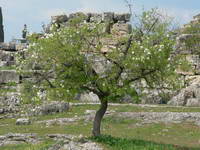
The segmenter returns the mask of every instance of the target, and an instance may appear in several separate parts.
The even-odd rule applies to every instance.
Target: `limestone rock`
[[[57,24],[62,23],[69,21],[68,20],[68,19],[67,15],[60,15],[56,16],[52,16],[51,18],[51,22],[54,23],[59,23]]]
[[[84,118],[80,117],[75,117],[73,118],[61,118],[49,120],[40,121],[36,122],[39,123],[46,124],[46,126],[49,126],[57,124],[58,125],[63,125],[76,122],[77,121],[79,121]]]
[[[138,112],[121,112],[119,113],[114,116],[119,117],[120,117],[128,119],[134,119],[141,120],[143,124],[146,123],[161,123],[159,122],[168,123],[174,123],[191,122],[195,122],[195,124],[198,124],[200,119],[200,113],[198,112],[192,112],[194,113],[186,112]]]
[[[200,107],[200,99],[196,98],[191,98],[187,100],[187,102],[186,106],[193,107]]]
[[[15,47],[17,51],[21,51],[27,48],[27,43],[19,43],[21,44],[16,44]]]
[[[30,119],[26,118],[20,118],[16,120],[16,125],[30,125],[31,123]]]
[[[111,32],[112,34],[121,36],[126,35],[131,33],[132,29],[131,25],[129,24],[121,23],[118,23],[114,24],[112,29]]]
[[[20,93],[9,92],[11,93],[5,93],[5,94],[0,96],[0,106],[3,107],[9,107],[11,110],[14,109],[15,106],[19,106],[21,101],[19,94]]]
[[[102,21],[105,22],[113,22],[114,20],[114,13],[112,12],[104,12],[102,16]]]
[[[93,142],[88,141],[88,142],[83,143],[71,141],[71,142],[64,144],[64,146],[59,150],[103,150],[103,148],[102,148],[97,144]]]
[[[73,135],[59,134],[47,134],[46,137],[57,141],[66,140],[72,140],[77,137]]]
[[[64,112],[69,110],[69,103],[56,101],[51,102],[47,103],[46,103],[39,107],[38,107],[31,112],[33,115],[45,115],[57,113]]]
[[[91,54],[87,54],[86,57],[88,61],[88,63],[91,63],[92,65],[92,67],[96,73],[103,76],[108,72],[109,72],[109,71],[112,66],[112,64],[108,61],[105,59],[105,57],[97,55]]]
[[[14,58],[15,54],[16,53],[4,51],[0,50],[0,62],[3,64],[4,61],[4,64],[7,64],[3,66],[8,66],[16,64],[15,63],[15,56]],[[2,66],[4,65],[0,65],[0,67]]]
[[[133,99],[130,95],[125,95],[120,101],[120,102],[125,103],[133,103],[134,100]]]
[[[16,44],[14,43],[0,43],[0,50],[8,51],[12,52],[16,51]]]
[[[100,101],[98,96],[92,92],[88,92],[90,93],[82,93],[76,96],[78,97],[74,98],[82,102],[95,103],[99,103]]]
[[[180,106],[200,106],[199,104],[200,104],[199,102],[200,98],[200,85],[198,84],[193,84],[181,90],[178,94],[179,95],[174,96],[168,103],[169,105]]]
[[[128,13],[124,14],[114,14],[114,18],[115,22],[125,23],[130,21],[131,15]]]
[[[90,22],[99,23],[103,22],[102,21],[102,14],[92,13],[90,15]]]
[[[96,113],[96,110],[87,110],[83,113],[87,115],[94,114]]]
[[[25,134],[13,133],[8,133],[8,134],[0,136],[0,146],[2,146],[14,144],[28,144],[26,143],[33,144],[37,144],[41,141],[40,140],[37,136],[38,135],[31,133],[30,135],[29,133]]]
[[[0,83],[7,83],[12,82],[19,83],[20,79],[20,77],[18,73],[14,70],[0,70]]]

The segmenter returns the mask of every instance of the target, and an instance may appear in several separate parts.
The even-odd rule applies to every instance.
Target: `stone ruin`
[[[177,42],[176,49],[177,53],[181,54],[189,64],[190,68],[186,71],[180,70],[178,68],[177,72],[182,76],[183,76],[185,87],[178,92],[178,94],[173,97],[168,103],[168,104],[178,106],[195,106],[199,107],[200,105],[200,14],[195,16],[194,16],[192,21],[184,26],[180,31],[180,33],[177,38]]]
[[[199,34],[198,32],[192,33],[185,33],[184,29],[192,24],[200,33],[200,29],[199,25],[200,21],[200,16],[195,16],[193,20],[189,24],[182,28],[180,33],[177,38],[177,44],[176,48],[178,53],[183,54],[187,60],[191,63],[192,69],[187,72],[179,71],[178,73],[184,77],[185,81],[186,88],[179,91],[167,104],[173,105],[184,106],[200,106],[200,53],[198,54],[195,50],[198,46],[198,45],[189,48],[185,46],[185,41],[186,41],[193,36]],[[21,84],[23,80],[23,77],[17,73],[15,69],[17,65],[15,56],[26,49],[27,43],[22,42],[19,39],[19,42],[1,43],[0,46],[0,113],[12,110],[13,106],[18,106],[20,103],[20,99],[19,97]],[[104,45],[100,51],[104,53],[108,52],[112,49],[119,45],[118,39],[125,36],[129,36],[131,32],[131,25],[129,24],[130,18],[130,14],[117,14],[110,12],[106,12],[101,14],[91,13],[85,14],[80,12],[67,15],[53,16],[50,24],[44,29],[47,35],[51,26],[56,23],[59,27],[68,25],[70,19],[81,15],[84,19],[84,23],[93,24],[102,24],[104,27],[102,32],[107,32],[113,35],[114,38],[106,38],[100,40]],[[109,63],[105,63],[104,58],[95,56],[94,65],[94,70],[99,73],[103,73],[108,66],[109,69]],[[83,93],[83,95],[77,96],[80,101],[85,101],[86,98],[88,102],[97,102],[97,96],[90,96],[95,94],[91,93]],[[143,103],[161,103],[161,101],[156,95],[152,95],[144,99]],[[131,99],[128,95],[124,98],[130,103]],[[123,48],[123,42],[120,48],[124,49]]]
[[[0,43],[0,114],[8,112],[15,112],[19,110],[20,104],[20,90],[22,86],[23,81],[30,77],[24,77],[18,73],[17,74],[16,68],[18,64],[16,56],[20,53],[24,53],[28,45],[24,39],[15,39],[17,40],[7,43],[3,43],[5,42]],[[131,31],[131,25],[127,23],[131,16],[128,14],[126,14],[102,13],[104,14],[86,14],[84,15],[85,19],[85,23],[93,24],[100,23],[105,25],[104,32],[111,32],[111,34],[115,34],[116,39],[101,39],[106,44],[102,49],[103,53],[109,51],[113,46],[117,46],[117,38],[120,36],[127,36]],[[75,13],[68,16],[65,15],[52,17],[52,20],[49,26],[49,28],[52,24],[56,23],[60,26],[67,26],[68,21],[69,19],[83,14],[84,13]],[[83,95],[80,95],[79,98],[81,101],[96,102],[98,100],[97,96],[92,93],[83,93]],[[105,68],[105,64],[103,58],[96,57],[97,60],[94,65],[97,72],[103,72]],[[46,28],[46,32],[48,33],[48,28]],[[112,26],[108,25],[112,22]]]
[[[2,10],[0,6],[0,114],[3,113],[8,112],[12,112],[16,111],[16,106],[19,106],[20,102],[20,97],[19,99],[20,91],[20,75],[17,73],[16,68],[17,64],[16,55],[20,52],[18,51],[23,51],[27,46],[26,40],[25,42],[24,39],[17,39],[14,41],[8,43],[4,43],[4,38],[3,21]]]

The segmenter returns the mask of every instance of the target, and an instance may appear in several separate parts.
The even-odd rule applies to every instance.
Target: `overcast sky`
[[[49,22],[52,15],[62,14],[64,13],[68,14],[74,12],[80,11],[89,12],[102,12],[106,11],[123,12],[129,12],[123,0],[0,0],[0,5],[3,10],[4,21],[5,37],[6,41],[10,41],[13,38],[20,38],[22,29],[24,24],[27,24],[29,31],[34,32],[40,32],[42,23],[43,22],[47,24]],[[200,12],[200,0],[133,0],[133,10],[138,12],[142,9],[148,9],[156,7],[160,8],[166,12],[170,15],[175,17],[177,21],[182,24],[190,21],[192,17]]]

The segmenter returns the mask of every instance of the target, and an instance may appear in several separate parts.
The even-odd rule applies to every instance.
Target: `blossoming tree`
[[[177,64],[176,58],[171,56],[175,42],[170,27],[170,22],[157,11],[153,9],[150,11],[144,12],[139,18],[131,33],[128,36],[118,39],[123,45],[123,49],[115,47],[110,52],[101,52],[101,48],[105,45],[101,44],[101,39],[106,37],[113,38],[109,33],[102,32],[102,27],[100,24],[90,25],[82,23],[81,18],[72,20],[70,24],[66,27],[55,30],[51,33],[40,37],[30,36],[30,44],[28,52],[28,58],[24,61],[25,65],[30,63],[36,68],[33,68],[33,75],[37,77],[33,84],[36,84],[47,92],[47,97],[52,97],[53,94],[57,99],[59,98],[63,99],[67,97],[68,99],[73,98],[75,94],[85,90],[90,91],[98,95],[100,99],[100,107],[95,116],[93,126],[93,136],[99,136],[101,132],[100,131],[101,121],[107,109],[108,103],[111,100],[115,100],[127,94],[134,96],[137,93],[133,85],[134,82],[144,80],[149,87],[154,88],[154,87],[171,88],[176,79],[175,69]],[[103,73],[96,72],[93,65],[95,56],[103,58],[103,60],[109,64]],[[40,89],[37,85],[36,91]]]

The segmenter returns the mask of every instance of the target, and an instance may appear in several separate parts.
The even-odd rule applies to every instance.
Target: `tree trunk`
[[[108,101],[107,100],[105,101],[101,101],[101,105],[100,108],[96,113],[93,124],[93,132],[92,130],[93,136],[100,136],[101,132],[100,131],[101,125],[101,121],[107,109]]]

